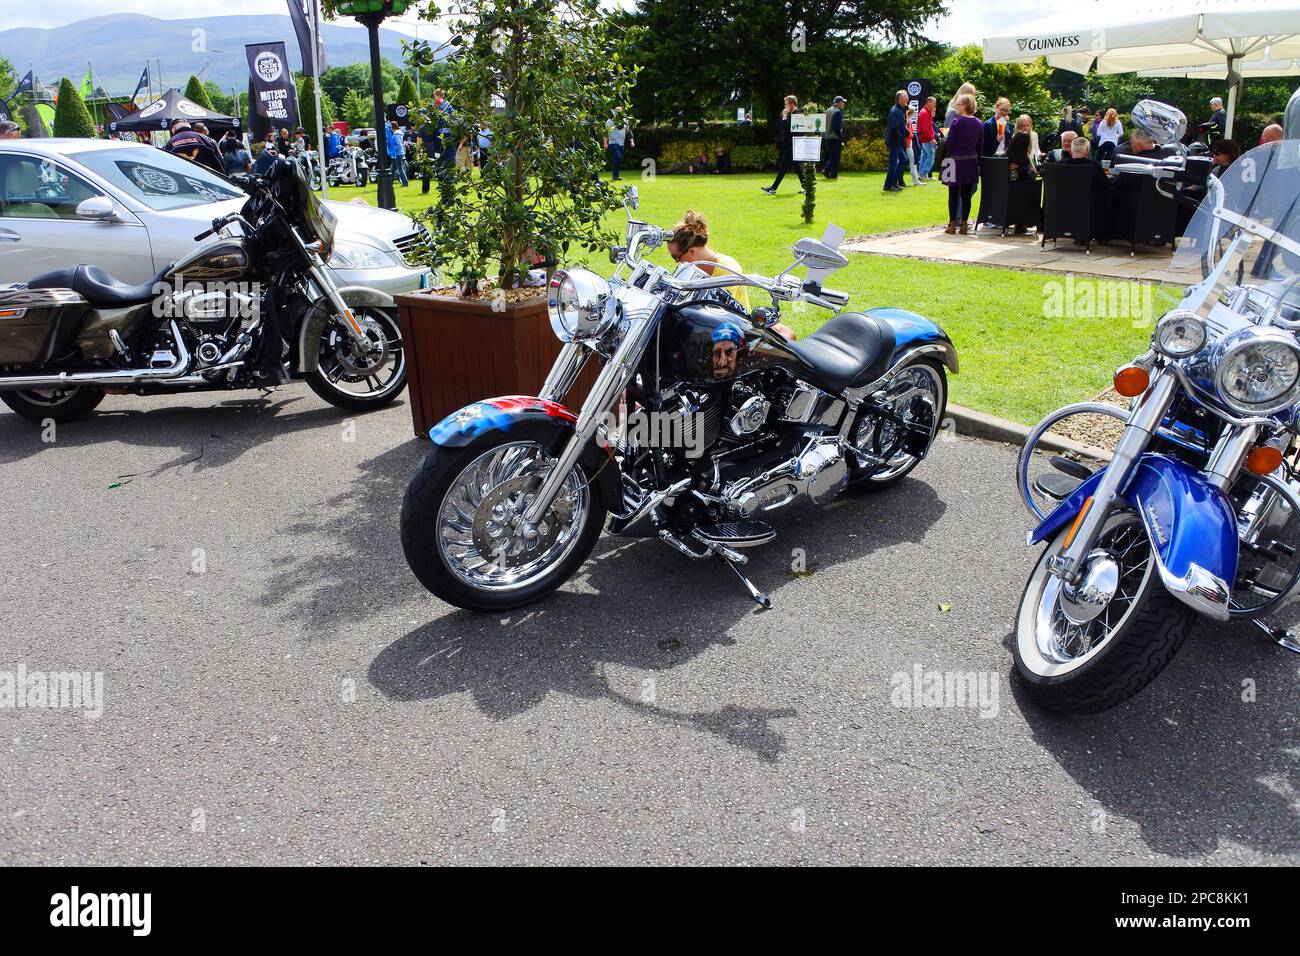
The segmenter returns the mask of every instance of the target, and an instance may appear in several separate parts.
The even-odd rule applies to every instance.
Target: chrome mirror
[[[81,201],[76,208],[76,215],[80,218],[95,221],[108,221],[115,218],[116,212],[113,201],[108,196],[94,196]]]
[[[796,242],[793,248],[796,256],[800,263],[814,269],[830,271],[845,267],[848,263],[848,259],[841,253],[822,242],[812,238],[802,238]]]

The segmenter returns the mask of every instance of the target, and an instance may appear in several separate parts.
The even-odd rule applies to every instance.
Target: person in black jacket
[[[776,178],[770,187],[762,187],[762,191],[774,196],[793,160],[792,156],[793,148],[792,136],[790,128],[790,118],[793,114],[801,112],[798,106],[797,98],[793,94],[785,96],[784,106],[777,129],[778,167]]]
[[[899,90],[896,94],[896,100],[888,115],[885,136],[885,143],[889,156],[889,164],[884,184],[883,191],[897,192],[902,190],[903,177],[904,171],[909,165],[907,157],[907,140],[909,133],[907,121],[907,107],[909,96],[905,90]]]
[[[206,167],[218,173],[225,174],[225,169],[220,152],[214,141],[209,137],[192,129],[190,123],[182,118],[173,121],[170,127],[171,137],[163,149],[168,152]]]
[[[836,96],[831,107],[827,112],[827,129],[824,135],[824,145],[827,152],[822,171],[826,179],[837,179],[841,154],[843,146],[843,110],[847,100],[842,96]]]

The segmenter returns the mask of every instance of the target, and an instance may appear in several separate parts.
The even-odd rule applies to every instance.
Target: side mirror
[[[829,271],[842,268],[848,264],[848,259],[841,253],[820,241],[812,238],[802,238],[796,242],[793,248],[797,259],[803,264],[811,268]]]
[[[638,188],[635,186],[631,186],[626,195],[626,204],[632,209],[639,209],[639,197]]]
[[[95,221],[113,221],[116,217],[116,209],[112,200],[106,196],[95,196],[81,201],[76,208],[76,215],[80,218]]]

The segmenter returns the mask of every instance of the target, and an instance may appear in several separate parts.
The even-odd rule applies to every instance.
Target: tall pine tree
[[[201,81],[195,75],[191,75],[184,91],[184,96],[188,99],[210,111],[214,109],[213,105]]]

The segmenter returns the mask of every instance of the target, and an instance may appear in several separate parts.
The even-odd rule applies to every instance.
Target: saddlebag
[[[70,289],[50,288],[30,289],[20,285],[0,287],[0,366],[42,364],[67,352],[91,308],[84,298]]]

